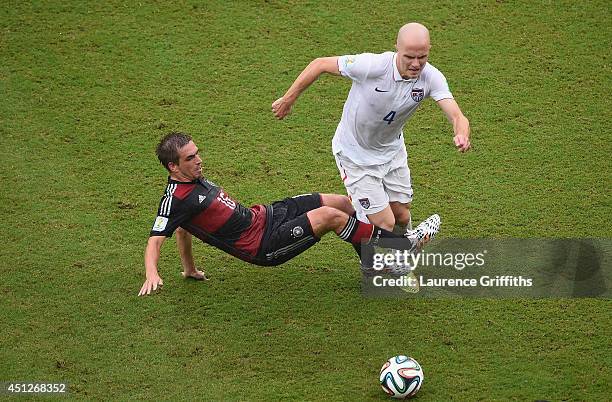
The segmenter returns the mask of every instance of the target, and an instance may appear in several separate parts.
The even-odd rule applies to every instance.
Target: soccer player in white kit
[[[418,23],[408,23],[399,30],[396,46],[397,52],[387,52],[380,54],[365,53],[361,54],[318,58],[314,60],[304,69],[284,95],[272,104],[272,112],[279,120],[289,114],[294,103],[302,92],[306,89],[323,73],[346,76],[353,81],[341,118],[332,141],[332,148],[341,177],[357,212],[357,218],[400,234],[410,228],[410,205],[413,194],[402,129],[405,123],[427,97],[432,97],[446,115],[454,129],[454,142],[459,151],[464,152],[470,148],[470,133],[469,122],[454,99],[443,74],[428,62],[430,46],[429,32],[426,27]]]

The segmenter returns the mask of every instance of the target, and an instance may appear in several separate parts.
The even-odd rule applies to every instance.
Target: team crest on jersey
[[[303,236],[304,232],[303,228],[301,226],[297,226],[292,229],[292,235],[294,238],[298,238],[302,236]]]
[[[369,198],[363,198],[358,200],[361,206],[365,209],[369,209],[370,205],[370,201]]]
[[[411,92],[411,96],[414,101],[416,102],[420,102],[423,100],[424,96],[424,89],[420,88],[413,88]]]

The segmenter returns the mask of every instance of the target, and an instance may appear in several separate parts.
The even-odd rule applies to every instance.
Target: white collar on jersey
[[[418,81],[419,77],[415,78],[408,79],[404,79],[401,75],[397,67],[397,63],[396,59],[397,57],[397,53],[394,53],[393,59],[392,64],[393,62],[393,76],[395,81],[414,82]]]

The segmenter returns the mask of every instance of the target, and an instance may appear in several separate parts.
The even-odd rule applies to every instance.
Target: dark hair
[[[179,159],[179,150],[186,145],[192,140],[191,136],[187,134],[179,132],[170,132],[162,138],[157,146],[156,151],[157,156],[161,164],[170,172],[169,163],[172,162],[178,165]]]

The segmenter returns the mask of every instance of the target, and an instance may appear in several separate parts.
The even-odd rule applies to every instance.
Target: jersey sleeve
[[[363,53],[364,54],[352,55],[346,55],[338,57],[338,65],[340,73],[344,76],[358,82],[367,78],[371,68],[372,62],[371,54]]]
[[[380,76],[386,72],[388,67],[389,59],[393,54],[390,52],[379,54],[365,53],[354,55],[346,55],[338,57],[338,67],[341,74],[357,82]]]
[[[166,193],[161,199],[156,219],[150,232],[150,236],[160,236],[171,237],[174,231],[188,220],[190,216],[181,207],[179,201],[170,194]]]
[[[432,73],[430,77],[430,94],[431,98],[437,101],[444,99],[453,99],[453,96],[450,90],[446,79],[444,75],[438,69],[433,69]]]

